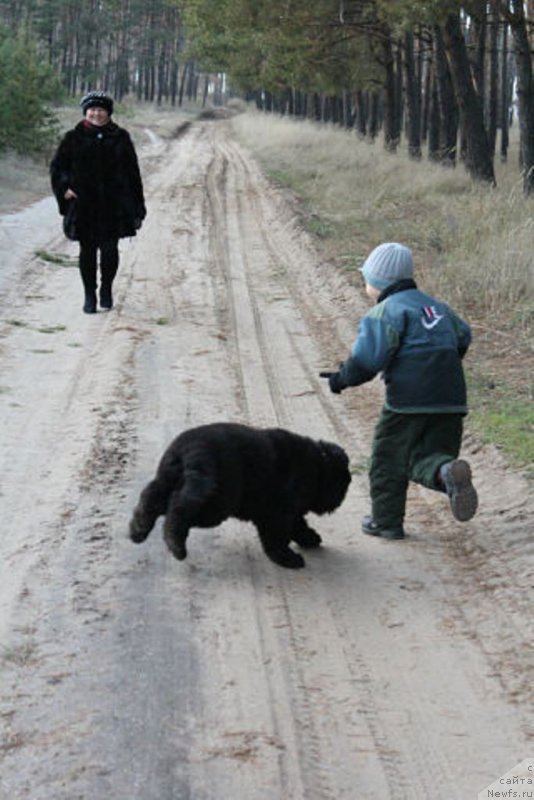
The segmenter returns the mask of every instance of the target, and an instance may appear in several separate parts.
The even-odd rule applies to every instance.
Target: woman
[[[111,309],[113,305],[112,286],[119,264],[118,239],[135,236],[146,214],[142,183],[136,154],[129,133],[112,122],[113,100],[103,92],[92,91],[80,100],[84,118],[64,136],[50,165],[52,187],[62,216],[65,236],[80,243],[79,266],[85,292],[84,313],[95,313],[97,308],[97,253],[100,249],[100,286],[99,297],[101,309]]]

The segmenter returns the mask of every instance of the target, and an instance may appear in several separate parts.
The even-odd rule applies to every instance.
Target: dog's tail
[[[129,535],[131,540],[136,543],[141,543],[147,538],[155,523],[158,517],[166,513],[169,498],[171,492],[171,488],[158,478],[154,478],[143,490],[140,495],[138,503],[134,511],[129,524]]]

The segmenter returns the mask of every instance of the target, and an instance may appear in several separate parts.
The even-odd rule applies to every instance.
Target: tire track
[[[443,554],[453,565],[459,582],[464,584],[463,601],[455,604],[457,615],[464,620],[464,627],[473,629],[473,634],[481,626],[486,630],[485,637],[491,637],[487,623],[496,612],[500,617],[500,624],[497,629],[503,631],[490,646],[478,635],[481,649],[497,674],[501,671],[503,659],[510,660],[506,653],[524,651],[524,643],[532,638],[532,602],[528,589],[532,581],[532,568],[525,557],[523,567],[510,574],[509,548],[504,556],[500,549],[504,540],[499,536],[491,549],[477,546],[476,542],[481,539],[485,524],[477,519],[470,524],[470,535],[466,538],[462,527],[448,521],[443,523],[437,518],[435,525],[443,543]],[[353,337],[353,331],[343,343],[335,326],[324,321],[307,300],[292,272],[286,255],[278,245],[276,236],[272,237],[265,234],[265,248],[270,249],[279,263],[296,304],[302,311],[311,329],[318,335],[325,354],[330,350],[332,341],[336,341],[335,352],[343,352],[347,341]],[[256,166],[247,161],[237,146],[237,151],[251,187],[249,197],[251,205],[256,205],[256,217],[263,220],[268,212],[268,205],[265,201],[266,192],[261,194],[254,190],[263,179]],[[499,601],[485,619],[481,617],[469,623],[466,609],[472,608],[473,591],[479,596],[477,605],[486,606],[488,599],[488,586],[514,586],[511,592],[501,591]],[[423,489],[413,487],[418,496],[411,508],[421,507],[423,517],[435,516],[436,498]],[[522,679],[516,675],[510,683],[511,697],[514,702],[522,695],[527,701],[531,693],[526,687],[532,682],[526,674]],[[351,412],[356,410],[360,421],[365,416],[370,423],[369,415],[362,402],[352,403],[352,396],[347,404]],[[350,433],[343,431],[339,419],[333,422],[341,442],[354,438],[354,428]],[[466,451],[470,451],[469,436],[465,437]],[[517,517],[527,519],[528,513],[526,509]],[[368,450],[369,445],[370,427],[366,430]],[[516,635],[511,635],[510,627],[516,628]],[[524,530],[524,526],[517,524],[517,531]],[[373,391],[368,385],[365,392]],[[473,581],[474,574],[477,579],[475,585]],[[495,629],[492,621],[489,627]],[[478,462],[476,455],[470,454]],[[521,507],[527,506],[524,500]],[[518,592],[520,586],[524,591]]]
[[[274,338],[267,333],[269,307],[265,300],[269,290],[268,281],[276,271],[279,285],[288,290],[295,314],[304,313],[304,325],[310,337],[321,331],[321,341],[331,348],[334,337],[341,348],[341,339],[335,327],[324,323],[303,296],[291,273],[286,253],[282,252],[277,242],[278,228],[267,211],[262,197],[257,191],[261,181],[252,174],[247,162],[234,145],[224,141],[222,148],[228,167],[228,191],[235,199],[238,232],[243,254],[241,261],[243,296],[234,306],[248,305],[252,310],[258,355],[265,375],[274,417],[278,423],[297,429],[300,417],[295,404],[285,403],[280,387],[287,370],[277,368],[279,358],[299,364],[315,406],[319,398],[320,414],[316,408],[307,416],[307,426],[315,416],[318,430],[324,431],[329,422],[339,441],[359,440],[330,408],[317,388],[317,380],[311,380],[309,347],[305,355],[296,344],[296,337],[285,324],[280,326],[275,357],[269,345]],[[373,678],[373,667],[353,645],[345,665],[356,683],[369,689],[359,699],[365,707],[365,723],[387,780],[389,796],[398,800],[410,794],[409,785],[419,779],[420,798],[439,797],[447,800],[451,789],[449,782],[454,766],[443,756],[439,744],[433,742],[431,718],[419,717],[420,728],[428,734],[417,734],[416,756],[411,759],[414,773],[408,778],[406,753],[397,746],[396,739],[408,725],[401,721],[392,727],[390,713],[379,708],[380,682]],[[293,601],[299,599],[291,584],[281,589],[285,605],[285,623],[291,633],[287,645],[294,656],[295,669],[290,680],[295,718],[300,722],[299,733],[304,743],[301,770],[304,782],[312,769],[315,778],[309,784],[314,786],[318,797],[327,797],[340,791],[339,785],[330,788],[327,777],[317,765],[321,760],[316,756],[325,749],[325,733],[313,729],[321,713],[307,694],[297,690],[304,677],[300,665],[306,662],[307,634],[302,634],[302,616],[295,612]],[[348,628],[340,625],[340,614],[332,614],[331,619],[340,643],[346,641],[353,644]],[[359,438],[361,448],[368,447],[369,428]],[[425,764],[431,766],[424,780],[415,777]],[[262,261],[252,264],[251,260],[256,253],[263,253]],[[412,707],[417,708],[417,694],[412,697]],[[405,682],[404,690],[409,696],[410,684]],[[251,210],[255,225],[250,223]],[[330,629],[330,645],[334,646]]]
[[[260,309],[261,302],[257,297],[262,276],[271,276],[272,266],[267,259],[273,256],[273,247],[262,223],[262,216],[256,209],[252,217],[256,224],[250,225],[250,207],[255,207],[254,192],[250,190],[250,177],[241,160],[230,146],[224,145],[222,149],[226,170],[227,208],[235,206],[235,221],[227,212],[226,225],[229,232],[222,237],[225,242],[237,242],[242,251],[238,253],[232,252],[223,265],[230,272],[226,284],[233,290],[237,282],[234,270],[239,272],[239,285],[242,296],[237,300],[229,299],[235,314],[235,335],[238,340],[250,331],[250,321],[240,321],[239,316],[243,308],[252,308],[253,330],[257,342],[256,351],[264,375],[271,406],[269,420],[262,419],[263,424],[295,425],[293,415],[288,411],[279,387],[280,383],[264,324],[265,314]],[[297,728],[296,747],[305,794],[321,800],[328,800],[351,795],[340,791],[339,781],[331,784],[331,773],[322,756],[323,752],[330,749],[327,743],[329,732],[316,727],[325,706],[318,707],[312,692],[307,691],[306,671],[303,666],[306,662],[306,652],[309,645],[307,634],[302,633],[301,619],[290,610],[292,590],[282,580],[278,584],[282,599],[282,615],[279,621],[265,615],[256,601],[260,623],[260,630],[265,631],[273,627],[287,630],[287,637],[278,646],[278,651],[293,654],[283,678],[290,688],[288,692]],[[285,328],[278,331],[277,354],[289,344],[289,359],[295,355],[295,340]],[[328,404],[323,400],[319,402],[321,420],[316,426],[324,431],[325,421],[329,421],[335,431],[341,427],[333,412],[325,413]],[[400,765],[390,757],[385,770],[389,774],[390,788],[394,786]],[[376,725],[370,731],[379,752],[385,733],[378,737]],[[306,361],[299,352],[298,363],[305,379],[309,379],[310,372],[304,368]],[[248,364],[240,358],[240,369],[246,394],[246,371]],[[253,269],[250,263],[250,254],[263,253],[263,259],[259,263],[255,258]],[[321,398],[315,382],[308,391]],[[403,797],[392,791],[391,798]],[[271,687],[279,682],[271,679]],[[249,400],[249,409],[255,405]],[[252,418],[257,425],[257,415]],[[258,381],[254,385],[257,392]]]

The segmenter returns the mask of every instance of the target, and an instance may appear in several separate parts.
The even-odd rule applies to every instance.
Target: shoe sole
[[[392,540],[397,540],[405,538],[404,533],[395,531],[385,530],[378,531],[376,530],[367,529],[362,526],[362,532],[368,535],[374,536],[376,538],[380,538]]]
[[[452,486],[449,496],[450,506],[454,517],[459,521],[464,522],[469,520],[475,515],[478,505],[478,498],[477,493],[471,481],[472,477],[470,466],[467,462],[460,460],[452,462],[450,469],[448,478]]]

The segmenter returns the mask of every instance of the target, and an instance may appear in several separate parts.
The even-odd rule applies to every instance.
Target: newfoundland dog
[[[351,479],[347,454],[341,447],[333,443],[315,440],[281,429],[257,429],[234,423],[214,423],[190,429],[179,435],[170,445],[162,457],[155,477],[142,491],[131,520],[129,530],[132,541],[139,543],[145,540],[160,515],[165,515],[164,538],[171,552],[179,560],[186,559],[186,540],[191,527],[215,527],[230,517],[253,522],[256,527],[265,553],[275,563],[288,568],[304,567],[304,558],[289,547],[291,540],[306,549],[320,546],[321,537],[307,525],[304,516],[309,512],[320,514],[332,512],[342,503]]]

